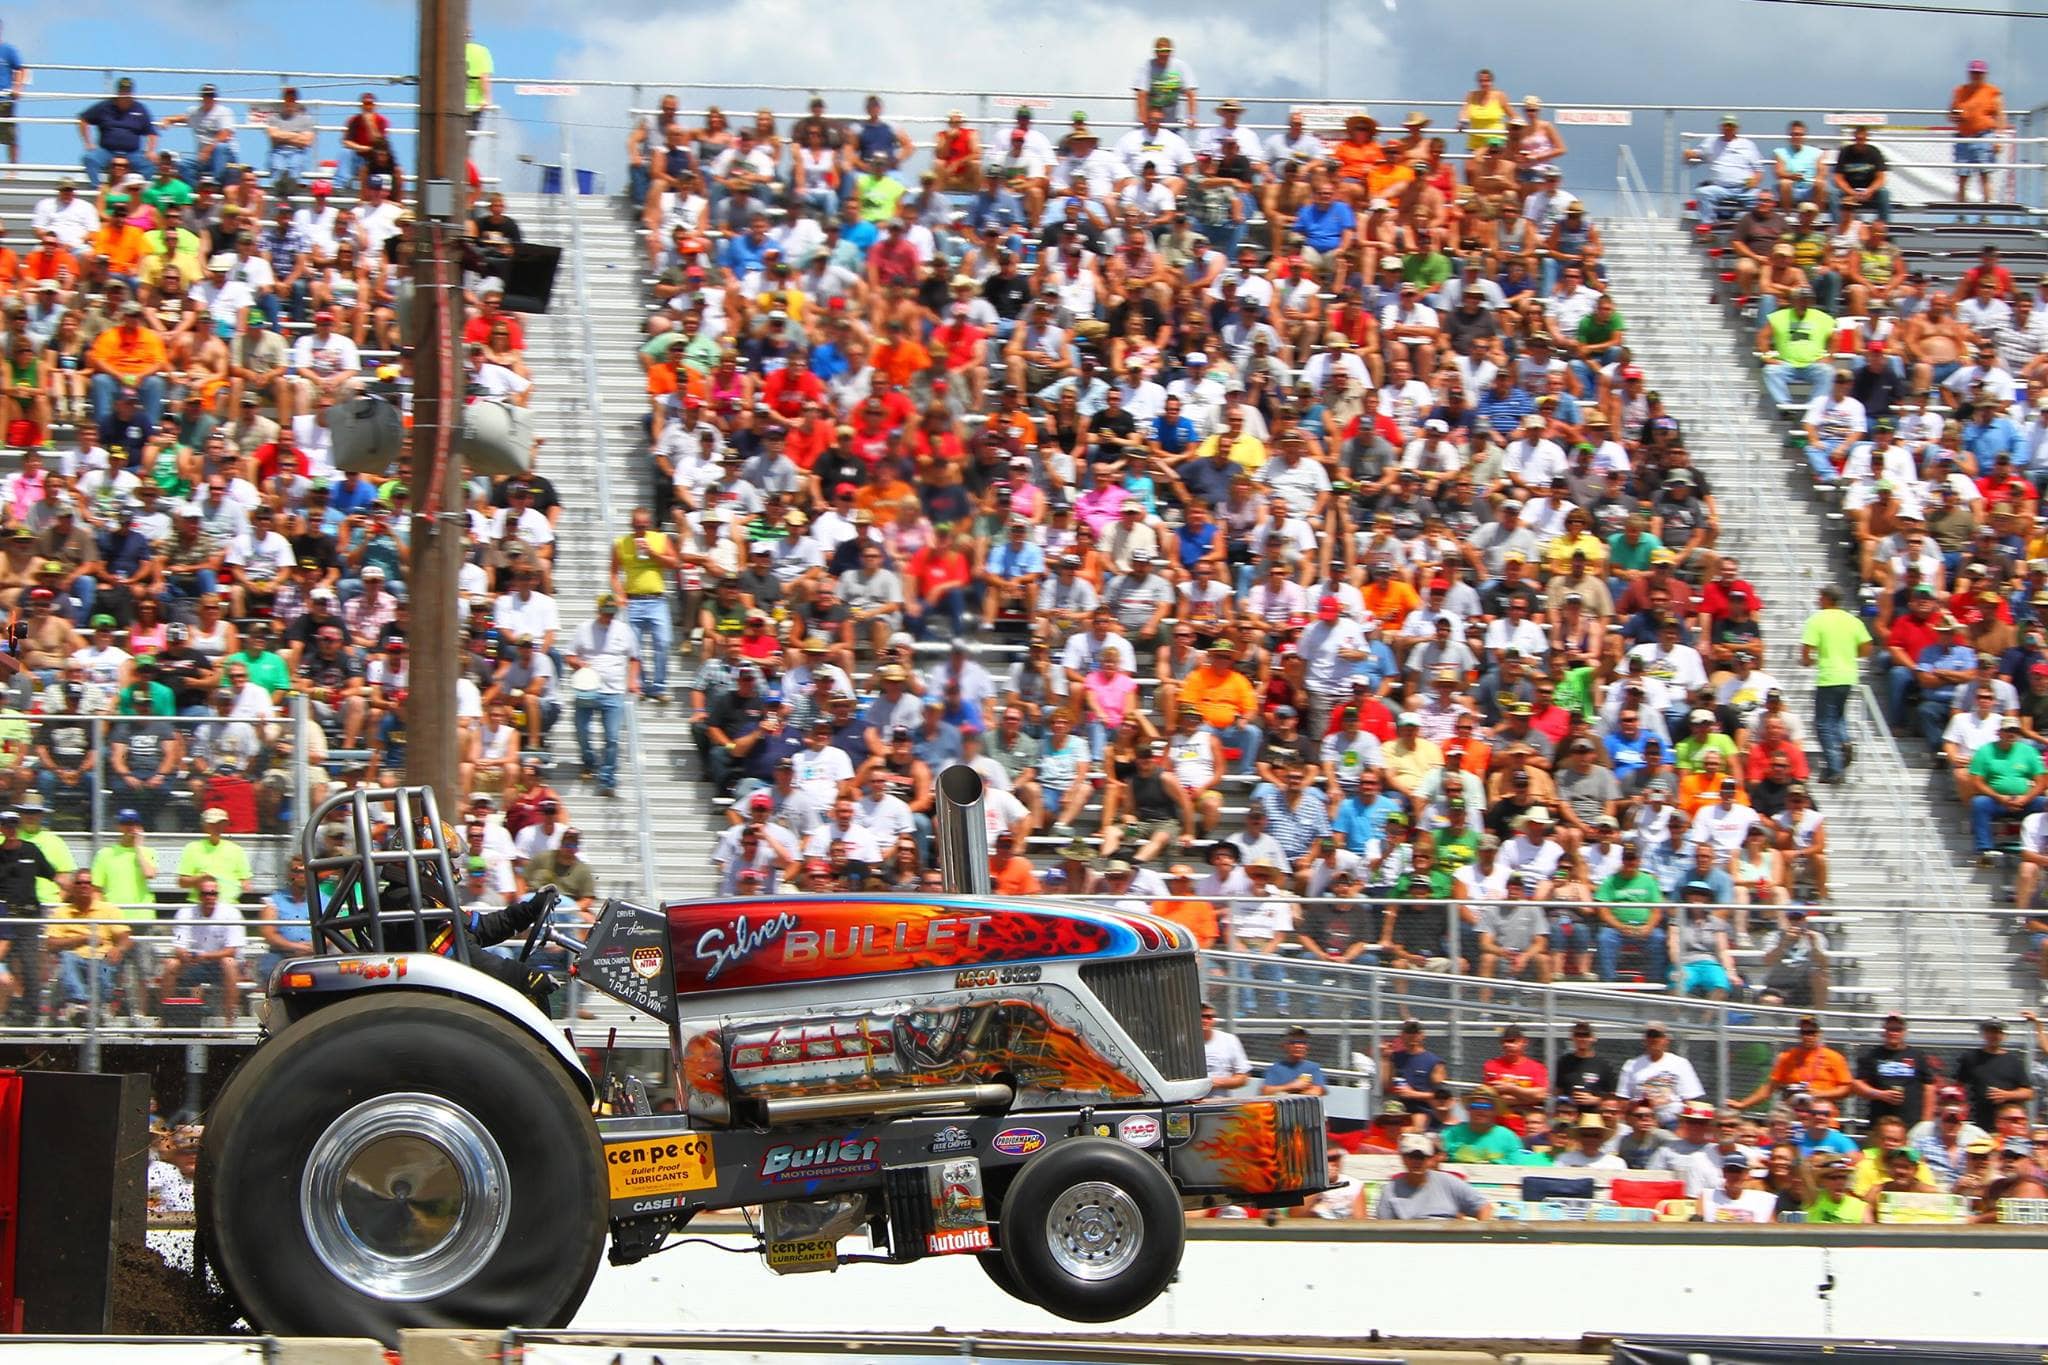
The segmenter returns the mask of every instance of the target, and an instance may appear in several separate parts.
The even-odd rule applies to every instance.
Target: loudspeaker
[[[532,415],[528,409],[488,399],[479,399],[464,406],[460,449],[467,471],[497,477],[531,472],[535,435]]]
[[[548,312],[561,252],[558,247],[522,242],[514,247],[510,259],[505,264],[503,279],[506,291],[501,306],[510,311],[526,313],[544,313]]]
[[[387,473],[402,454],[404,442],[403,422],[397,407],[380,397],[361,395],[335,404],[328,409],[327,420],[332,439],[332,456],[335,464],[342,469],[377,475]]]

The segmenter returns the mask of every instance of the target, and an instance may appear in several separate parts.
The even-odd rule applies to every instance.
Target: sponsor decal
[[[955,988],[972,988],[1035,983],[1042,978],[1042,968],[1037,965],[1018,965],[996,968],[984,968],[964,970],[956,974]]]
[[[798,922],[796,916],[788,912],[781,912],[766,921],[753,924],[746,915],[738,916],[726,926],[708,928],[701,933],[695,944],[694,955],[699,962],[705,964],[703,980],[708,984],[724,971],[746,961],[763,948],[783,938]]]
[[[843,1177],[874,1172],[880,1169],[878,1140],[850,1136],[829,1139],[813,1144],[780,1144],[768,1150],[759,1172],[763,1179],[774,1182],[794,1182]]]
[[[579,93],[579,87],[571,84],[545,83],[525,83],[514,85],[514,93],[522,97],[551,98],[573,97]]]
[[[823,1269],[837,1269],[836,1242],[824,1239],[804,1239],[800,1240],[768,1243],[765,1256],[768,1267],[778,1273]]]
[[[1877,127],[1887,126],[1889,122],[1888,114],[1878,112],[1831,112],[1825,115],[1823,122],[1829,126],[1843,126],[1852,127],[1862,125]]]
[[[1184,1111],[1176,1111],[1165,1114],[1164,1124],[1166,1137],[1173,1142],[1186,1141],[1192,1136],[1193,1126],[1191,1115]]]
[[[679,1208],[683,1202],[680,1196],[672,1195],[634,1201],[630,1206],[630,1214],[637,1215],[667,1212]]]
[[[1002,1130],[992,1139],[990,1145],[995,1152],[1010,1156],[1027,1156],[1037,1153],[1048,1144],[1044,1133],[1036,1129],[1019,1127]]]
[[[1162,1135],[1162,1127],[1159,1119],[1149,1114],[1137,1114],[1124,1117],[1117,1125],[1117,1136],[1127,1144],[1139,1148],[1148,1148],[1158,1144]]]
[[[830,960],[865,958],[894,958],[909,953],[977,949],[983,929],[995,921],[991,915],[966,915],[932,919],[910,918],[896,920],[893,924],[870,922],[820,930],[791,930],[784,939],[783,964],[798,965]],[[794,917],[786,914],[780,917],[795,923]]]
[[[925,1236],[926,1249],[929,1254],[948,1254],[992,1250],[992,1242],[989,1229],[985,1226],[946,1232],[929,1232]]]
[[[711,1137],[705,1134],[690,1133],[655,1139],[621,1139],[604,1144],[610,1198],[615,1199],[647,1199],[692,1190],[712,1188],[717,1184]]]
[[[934,1154],[948,1154],[972,1151],[975,1147],[975,1140],[969,1131],[957,1125],[948,1125],[934,1134],[926,1150]]]
[[[646,980],[652,980],[658,977],[662,971],[664,954],[660,947],[651,945],[632,948],[630,956],[630,966],[635,975]]]
[[[356,976],[369,980],[406,977],[408,963],[404,957],[386,957],[382,958],[352,958],[339,961],[335,968],[338,974],[345,976]]]

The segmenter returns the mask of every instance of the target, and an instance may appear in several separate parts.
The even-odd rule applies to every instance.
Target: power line
[[[1907,3],[1902,0],[1752,0],[1753,3],[1864,11],[1871,11],[2003,19],[2033,19],[2048,20],[2048,12],[1989,8],[1963,7],[1926,3]]]

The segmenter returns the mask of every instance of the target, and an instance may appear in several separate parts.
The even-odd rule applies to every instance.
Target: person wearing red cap
[[[1931,1170],[1944,1187],[1952,1186],[1969,1168],[1968,1153],[1973,1144],[1989,1143],[1989,1132],[1971,1122],[1967,1091],[1963,1086],[1951,1082],[1935,1087],[1933,1117],[1914,1124],[1907,1134],[1907,1144]]]
[[[1326,731],[1331,713],[1350,697],[1349,679],[1359,663],[1370,657],[1367,642],[1359,623],[1345,616],[1341,599],[1333,595],[1325,595],[1316,602],[1316,618],[1300,634],[1295,648],[1304,661],[1308,708],[1304,732],[1310,740],[1319,740]]]
[[[332,401],[355,391],[360,385],[361,357],[353,340],[335,330],[335,314],[323,308],[313,315],[313,331],[300,337],[292,349],[290,363],[291,384],[285,387],[293,399],[294,411],[311,411],[321,399]],[[280,413],[281,420],[291,414]]]
[[[1970,168],[1975,165],[1983,200],[1988,204],[1992,200],[1990,167],[1997,158],[1994,136],[2005,129],[2007,122],[2001,89],[1987,80],[1988,64],[1980,58],[1969,62],[1965,82],[1953,90],[1948,112],[1957,133],[1953,148],[1957,177],[1956,200],[1967,203]]]

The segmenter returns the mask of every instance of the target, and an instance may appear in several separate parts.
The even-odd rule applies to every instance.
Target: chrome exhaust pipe
[[[958,1113],[1005,1109],[1015,1097],[1011,1086],[995,1083],[916,1088],[876,1093],[851,1093],[763,1100],[760,1105],[769,1124],[776,1124],[871,1116],[914,1111],[922,1113]]]
[[[956,763],[941,771],[935,783],[937,858],[947,892],[985,896],[991,893],[988,840],[984,802],[985,788],[983,777],[969,765]]]

